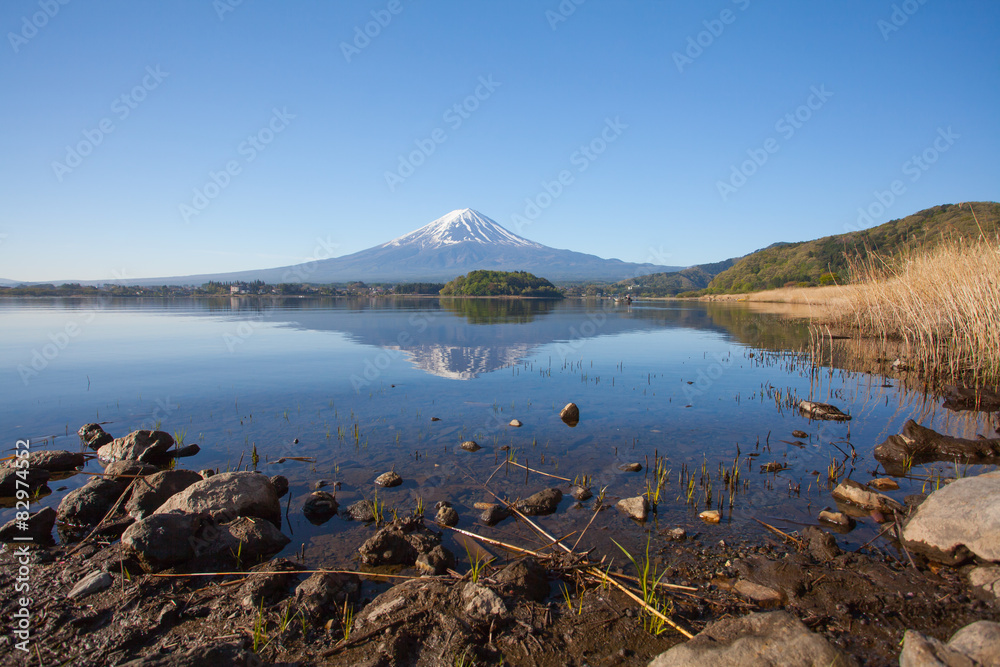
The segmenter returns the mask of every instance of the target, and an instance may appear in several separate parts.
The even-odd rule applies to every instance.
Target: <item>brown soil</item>
[[[169,664],[201,664],[208,659],[236,664],[240,649],[256,654],[243,653],[244,664],[363,665],[642,665],[684,638],[672,629],[654,637],[643,628],[645,619],[638,606],[619,591],[581,582],[570,568],[549,567],[551,595],[542,602],[531,601],[492,579],[496,569],[483,572],[480,582],[499,593],[509,612],[483,618],[468,614],[462,594],[470,574],[389,581],[365,578],[354,612],[356,627],[345,644],[340,610],[310,617],[295,606],[294,589],[307,575],[297,574],[281,580],[274,602],[258,607],[245,604],[244,576],[164,577],[140,574],[137,564],[122,556],[117,544],[87,544],[71,555],[72,546],[33,547],[31,554],[32,638],[29,654],[15,649],[9,621],[21,594],[15,592],[18,563],[9,544],[0,554],[0,610],[7,626],[0,642],[1,664],[113,665],[144,657],[173,659]],[[961,571],[896,558],[887,542],[859,553],[841,553],[815,532],[793,544],[778,537],[736,545],[699,539],[675,541],[655,537],[656,561],[669,564],[664,582],[697,587],[697,592],[667,591],[676,623],[695,634],[712,620],[762,609],[733,591],[735,581],[745,579],[779,592],[782,606],[865,665],[896,665],[903,632],[910,628],[946,641],[961,626],[980,619],[1000,621],[997,603],[968,588]],[[65,596],[76,582],[96,568],[109,572],[115,581],[110,588],[77,601]],[[221,657],[178,659],[187,650],[225,644]],[[384,593],[375,603],[391,612],[374,615],[372,600]],[[415,571],[403,569],[394,573],[417,577]],[[571,596],[568,604],[563,596],[563,585]],[[273,562],[254,568],[270,570]]]

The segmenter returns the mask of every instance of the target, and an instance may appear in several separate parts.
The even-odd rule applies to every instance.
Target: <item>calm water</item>
[[[0,300],[0,436],[9,455],[17,439],[31,438],[34,448],[79,449],[78,426],[95,420],[116,437],[138,428],[161,428],[202,446],[200,455],[177,461],[180,467],[231,469],[248,466],[255,446],[263,473],[286,475],[291,482],[289,519],[282,528],[293,537],[288,554],[306,546],[306,561],[317,566],[347,560],[372,529],[337,517],[317,527],[304,520],[300,508],[315,481],[338,482],[341,505],[374,495],[373,477],[394,467],[406,483],[378,494],[388,505],[408,514],[421,497],[431,517],[436,500],[451,500],[462,518],[459,527],[523,542],[528,538],[510,520],[493,529],[479,525],[472,503],[493,500],[482,486],[510,449],[519,463],[564,478],[588,475],[595,494],[603,487],[608,501],[643,493],[651,475],[618,471],[620,464],[638,462],[649,468],[657,453],[671,472],[654,517],[642,528],[613,510],[602,513],[581,544],[614,550],[610,537],[638,546],[648,531],[678,526],[729,539],[761,533],[755,517],[790,531],[813,521],[820,510],[835,503],[816,476],[853,444],[860,457],[846,468],[862,482],[877,468],[870,450],[909,419],[966,438],[986,428],[975,414],[946,412],[937,400],[906,391],[879,377],[827,368],[814,372],[799,352],[808,341],[807,326],[751,312],[739,305],[642,302],[620,307],[603,301],[387,300]],[[720,463],[731,467],[739,449],[742,481],[732,507],[716,480],[712,507],[723,497],[724,524],[707,528],[695,518],[706,504],[686,505],[678,476],[683,466],[716,474]],[[489,489],[514,498],[565,483],[511,467],[493,477]],[[549,531],[561,535],[584,529],[595,501],[578,506],[567,496],[556,515],[540,520]],[[835,403],[855,417],[847,424],[809,422],[790,406],[798,397]],[[51,483],[54,492],[39,502],[56,506],[65,492],[86,482],[85,475]],[[873,537],[876,524],[866,518],[841,543],[856,546]],[[558,418],[559,409],[570,400],[580,405],[581,421],[572,429]],[[898,498],[927,486],[920,478],[902,480]],[[914,475],[954,474],[954,466],[925,466]],[[790,466],[778,474],[761,474],[758,467],[773,460]],[[484,447],[474,455],[457,447],[470,438]],[[795,428],[812,435],[796,443]],[[10,520],[13,510],[0,510],[0,521]],[[506,425],[516,417],[522,428]]]

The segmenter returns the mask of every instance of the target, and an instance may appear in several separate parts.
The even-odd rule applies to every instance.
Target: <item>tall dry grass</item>
[[[883,257],[873,252],[851,265],[852,285],[848,286],[850,298],[838,298],[830,316],[836,324],[856,327],[864,335],[901,342],[911,364],[919,367],[928,378],[949,382],[962,381],[979,386],[1000,384],[1000,238],[981,237],[977,240],[946,240],[932,250],[895,257]]]

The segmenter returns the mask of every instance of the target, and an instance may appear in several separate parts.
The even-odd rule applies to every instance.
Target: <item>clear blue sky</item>
[[[317,240],[336,244],[334,255],[351,253],[402,235],[456,208],[473,207],[512,230],[544,244],[628,260],[688,265],[740,255],[779,240],[802,240],[845,231],[857,224],[859,208],[871,209],[876,224],[937,204],[1000,199],[1000,3],[993,1],[850,0],[836,3],[749,0],[697,2],[499,1],[266,2],[262,0],[114,1],[5,0],[0,6],[0,87],[0,277],[19,280],[105,279],[188,274],[279,266],[330,254]],[[420,141],[426,147],[411,175],[386,183]],[[544,186],[565,171],[562,191],[550,200]],[[892,202],[882,206],[874,193],[888,191],[899,180]],[[755,154],[762,165],[747,163],[745,183],[732,173]],[[934,164],[907,162],[926,153]],[[89,154],[67,158],[67,146]],[[365,27],[376,37],[354,40]],[[219,177],[230,161],[236,173]]]

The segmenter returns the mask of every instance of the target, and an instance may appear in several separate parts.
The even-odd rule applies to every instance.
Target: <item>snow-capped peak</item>
[[[422,248],[433,248],[461,243],[474,243],[526,247],[543,247],[538,244],[510,232],[491,219],[472,209],[466,208],[453,211],[421,228],[386,243],[382,247],[409,245],[416,245]]]

